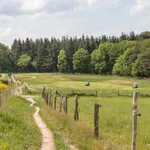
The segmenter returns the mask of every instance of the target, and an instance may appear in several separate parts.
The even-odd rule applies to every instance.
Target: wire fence
[[[71,96],[75,96],[77,94],[79,96],[87,96],[102,97],[106,97],[121,96],[132,97],[133,95],[134,90],[83,90],[85,89],[81,90],[74,89],[66,90],[62,90],[51,88],[45,88],[47,93],[52,94],[60,95],[71,97]],[[139,95],[141,97],[150,97],[150,91],[141,91],[140,92],[137,88],[137,91],[139,91]],[[42,92],[43,88],[33,88],[36,90],[40,92]]]

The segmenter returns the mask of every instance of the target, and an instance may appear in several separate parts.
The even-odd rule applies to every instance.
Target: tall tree
[[[48,39],[45,38],[44,41],[41,39],[41,50],[39,51],[38,56],[37,65],[38,71],[43,72],[49,72],[50,71],[50,67],[51,63],[50,65],[51,57],[49,57],[48,46]]]
[[[88,73],[89,69],[88,70],[89,64],[90,59],[88,51],[82,48],[80,48],[73,56],[73,67],[76,72],[81,73]]]
[[[6,46],[2,44],[0,44],[0,71],[1,73],[11,71],[11,67],[10,54],[9,56],[10,52],[7,46]]]
[[[131,33],[130,31],[130,37],[129,37],[131,41],[136,40],[136,36],[133,30]]]
[[[150,48],[145,51],[139,54],[137,59],[134,64],[132,68],[132,75],[134,76],[149,77],[150,77]]]
[[[120,55],[120,56],[117,60],[114,66],[113,67],[113,74],[125,76],[131,76],[133,63],[130,58],[132,56],[133,52],[133,48],[129,48],[123,53],[125,54]]]

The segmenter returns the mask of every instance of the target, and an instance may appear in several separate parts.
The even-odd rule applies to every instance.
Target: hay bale
[[[86,86],[90,86],[90,82],[86,82],[85,85]]]

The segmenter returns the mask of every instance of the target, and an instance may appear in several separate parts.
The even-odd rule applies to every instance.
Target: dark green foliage
[[[140,39],[149,39],[150,37],[150,32],[146,31],[147,32],[142,32],[139,36]]]
[[[112,73],[118,75],[126,76],[130,76],[131,74],[132,67],[134,62],[135,62],[136,58],[137,57],[133,56],[136,48],[136,42],[132,41],[134,42],[128,41],[122,41],[121,43],[120,41],[120,46],[124,49],[124,53],[121,55],[119,57],[116,61],[116,63],[114,64]]]
[[[0,82],[2,82],[4,84],[8,85],[8,80],[0,80]]]
[[[73,56],[73,70],[74,68],[75,72],[82,73],[88,73],[88,68],[89,70],[88,66],[89,68],[89,63],[90,59],[88,51],[82,48],[78,50]]]
[[[34,42],[31,38],[26,38],[26,40],[15,39],[11,47],[11,50],[3,44],[0,44],[0,72],[6,72],[10,71],[17,72],[54,72],[75,73],[73,72],[83,73],[110,74],[126,76],[144,76],[149,77],[149,57],[146,55],[149,55],[150,39],[150,32],[146,31],[138,35],[136,35],[133,31],[128,34],[122,33],[120,37],[103,35],[100,37],[87,36],[83,35],[79,38],[77,37],[73,37],[63,36],[61,40],[53,37],[50,39],[45,38],[37,39]],[[24,60],[28,60],[25,66],[19,65]],[[22,59],[22,56],[26,56],[31,59]],[[79,52],[78,49],[85,49],[86,51]],[[63,48],[65,55],[60,53]]]
[[[11,70],[11,65],[10,52],[8,48],[9,47],[4,46],[6,45],[0,44],[0,73],[5,72],[9,72],[7,71]]]
[[[150,39],[146,40],[144,40],[141,42],[140,49],[140,53],[139,53],[135,62],[133,65],[132,70],[132,75],[137,76],[146,77],[150,77]]]

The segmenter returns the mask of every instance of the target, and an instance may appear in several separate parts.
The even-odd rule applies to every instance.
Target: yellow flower
[[[0,83],[0,90],[3,89],[7,89],[7,85],[6,85],[2,83]]]

